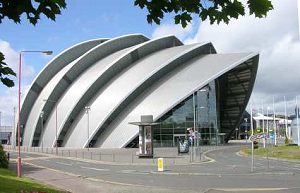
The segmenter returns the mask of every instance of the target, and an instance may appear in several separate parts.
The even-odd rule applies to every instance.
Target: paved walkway
[[[142,192],[147,193],[158,193],[156,192],[168,193],[170,192],[179,193],[183,191],[174,189],[166,188],[160,188],[150,187],[135,185],[131,185],[100,180],[96,180],[91,178],[87,178],[76,175],[69,173],[63,172],[56,170],[48,169],[26,164],[23,164],[23,174],[27,177],[32,178],[41,182],[51,185],[60,189],[64,192],[71,193],[131,193],[138,193]],[[16,167],[15,163],[14,163],[10,166],[13,171]],[[187,193],[194,193],[197,191],[187,191]]]
[[[24,175],[40,180],[71,192],[110,192],[114,193],[125,192],[141,192],[146,193],[151,192],[179,192],[186,192],[191,193],[198,192],[205,193],[237,192],[262,193],[293,193],[300,192],[299,184],[300,176],[300,163],[295,163],[275,160],[255,159],[255,169],[253,173],[250,172],[250,166],[251,160],[247,157],[242,157],[236,154],[240,147],[238,144],[234,146],[227,146],[226,148],[210,151],[207,155],[212,158],[213,162],[195,163],[180,165],[166,165],[166,172],[161,173],[157,172],[156,166],[152,165],[129,164],[129,165],[103,163],[96,161],[76,159],[68,159],[64,157],[51,156],[43,154],[23,153],[23,161],[27,163],[24,167]],[[12,154],[12,159],[16,156]],[[16,168],[13,164],[11,167]]]
[[[44,162],[50,159],[62,158],[66,159],[83,161],[96,164],[117,165],[148,166],[152,166],[151,171],[157,166],[157,157],[163,157],[165,166],[175,165],[190,164],[201,161],[207,161],[203,155],[204,152],[211,150],[226,148],[225,146],[205,146],[200,149],[201,155],[199,154],[192,160],[191,154],[182,154],[178,155],[177,148],[155,148],[155,155],[153,159],[139,159],[136,153],[139,150],[134,148],[128,149],[98,149],[90,148],[89,150],[85,149],[76,149],[58,148],[58,154],[56,155],[56,148],[35,148],[21,147],[21,155],[23,162],[23,174],[26,176],[43,182],[52,185],[68,192],[78,193],[87,192],[110,192],[114,193],[139,192],[149,193],[160,192],[170,192],[179,193],[183,191],[169,187],[165,188],[150,187],[131,184],[113,182],[106,180],[102,180],[80,175],[51,168],[52,167],[41,167],[40,162]],[[12,162],[17,157],[16,150],[10,146],[5,146],[6,151],[10,152]],[[11,170],[16,170],[15,161],[10,166]],[[187,190],[186,193],[193,193],[198,191]],[[57,165],[63,164],[63,162],[56,162]],[[137,171],[132,169],[131,169],[131,171]]]

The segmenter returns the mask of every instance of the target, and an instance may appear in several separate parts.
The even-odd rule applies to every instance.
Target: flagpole
[[[288,130],[287,123],[288,125],[287,121],[288,123],[287,114],[287,110],[286,99],[284,95],[285,110],[285,122],[286,136],[289,140],[290,138],[290,137],[288,133]]]
[[[274,96],[273,97],[273,120],[274,134],[274,144],[277,145],[277,135],[276,128],[275,113],[275,109]]]
[[[297,143],[299,147],[300,145],[300,137],[299,122],[299,109],[298,105],[297,96],[296,97],[296,111],[297,125],[297,135],[298,133],[297,138]]]
[[[250,116],[251,130],[251,135],[252,137],[254,133],[253,128],[253,120],[252,107],[252,103],[251,101],[250,108]],[[252,153],[251,166],[251,172],[253,172],[254,164],[254,141],[251,141],[252,147],[251,145],[252,149]]]
[[[297,1],[298,9],[298,27],[299,39],[300,41],[300,0]]]
[[[262,121],[263,125],[262,123],[263,127],[262,126],[264,136],[263,141],[263,146],[265,149],[266,142],[265,138],[265,134],[264,121],[264,111],[263,100],[262,103],[262,111],[263,119]]]
[[[267,129],[266,127],[268,136],[269,134],[269,120],[268,119],[269,119],[268,115],[269,111],[268,113],[269,107],[268,105],[267,107],[267,123],[266,125]]]

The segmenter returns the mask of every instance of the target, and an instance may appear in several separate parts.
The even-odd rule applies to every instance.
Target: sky
[[[300,52],[300,42],[297,5],[297,0],[272,0],[274,10],[270,11],[266,18],[258,19],[248,15],[232,21],[228,24],[211,25],[206,21],[202,22],[196,17],[184,30],[181,26],[173,24],[173,15],[166,16],[160,25],[148,24],[146,20],[146,11],[134,6],[132,0],[91,0],[87,1],[79,0],[76,1],[67,1],[67,8],[62,10],[62,14],[57,17],[55,22],[43,17],[35,27],[29,24],[24,16],[20,24],[15,24],[12,20],[4,19],[0,26],[0,51],[5,54],[7,64],[17,72],[19,52],[23,50],[53,50],[53,56],[47,56],[37,53],[25,53],[22,58],[22,96],[24,96],[30,85],[41,69],[55,56],[64,50],[73,45],[86,40],[98,38],[111,38],[127,34],[141,33],[151,38],[174,34],[186,44],[208,41],[213,43],[218,53],[249,52],[258,52],[260,56],[258,73],[251,99],[252,106],[257,111],[261,111],[261,105],[264,104],[264,112],[269,105],[272,112],[273,106],[273,97],[275,102],[275,112],[284,114],[284,96],[287,102],[287,110],[290,115],[295,109],[295,97],[300,94]],[[1,125],[13,125],[13,108],[17,106],[17,86],[10,88],[0,85],[0,99]]]

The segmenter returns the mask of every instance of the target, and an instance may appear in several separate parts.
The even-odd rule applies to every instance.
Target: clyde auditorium
[[[140,121],[141,115],[153,115],[154,122],[158,123],[153,130],[153,147],[165,147],[176,146],[180,137],[186,136],[187,128],[193,128],[200,133],[200,144],[216,144],[228,141],[235,132],[235,128],[239,125],[253,88],[258,67],[259,53],[241,53],[217,54],[213,45],[207,42],[185,45],[173,35],[150,40],[142,34],[134,34],[108,39],[94,39],[77,44],[65,50],[50,61],[36,77],[22,103],[20,124],[21,128],[22,146],[33,146],[54,147],[57,143],[58,147],[82,148],[86,147],[107,148],[135,147],[138,142],[139,127],[128,123]]]

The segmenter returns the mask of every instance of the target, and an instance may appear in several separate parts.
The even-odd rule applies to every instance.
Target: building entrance
[[[186,135],[184,134],[174,134],[173,137],[173,147],[179,146],[178,145],[178,144],[181,139],[185,139],[186,137]]]

